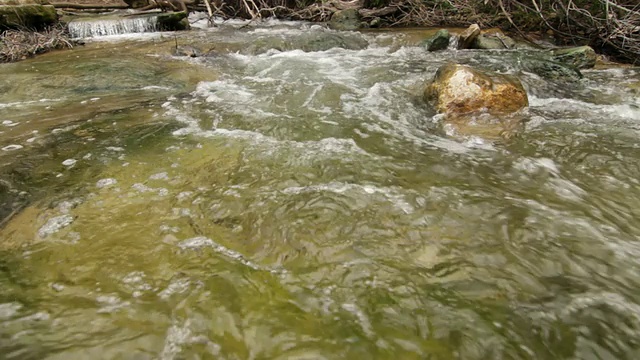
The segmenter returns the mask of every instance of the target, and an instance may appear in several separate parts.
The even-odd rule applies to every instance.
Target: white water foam
[[[586,111],[602,116],[597,121],[610,121],[616,118],[628,120],[632,120],[640,122],[640,102],[637,105],[625,104],[599,105],[578,100],[565,98],[566,99],[552,98],[539,98],[533,95],[529,95],[529,105],[533,108],[542,108],[546,110],[565,112],[572,112],[580,115]]]

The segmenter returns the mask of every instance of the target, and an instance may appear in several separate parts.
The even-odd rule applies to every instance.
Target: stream
[[[549,80],[517,67],[528,51],[449,50],[430,53],[418,44],[435,29],[413,29],[340,32],[307,23],[271,21],[259,22],[228,21],[212,28],[178,33],[147,33],[96,37],[80,47],[0,66],[0,359],[640,359],[640,68],[610,65],[584,71],[582,80]],[[451,134],[421,95],[427,81],[447,62],[457,62],[517,75],[527,91],[526,130],[509,140]],[[172,56],[175,45],[199,47],[206,57]]]

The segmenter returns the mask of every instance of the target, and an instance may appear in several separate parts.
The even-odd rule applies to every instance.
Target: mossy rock
[[[553,50],[552,53],[554,60],[573,66],[579,69],[583,69],[592,68],[596,65],[597,55],[591,47],[587,46],[579,46],[581,47],[576,47]]]
[[[0,5],[48,5],[50,1],[44,0],[0,0]]]
[[[543,78],[550,80],[577,81],[583,78],[583,76],[579,70],[575,67],[567,64],[546,59],[530,56],[521,58],[519,66],[522,70],[533,73]]]
[[[472,44],[472,48],[477,49],[493,50],[506,49],[510,49],[514,48],[516,44],[514,40],[504,35],[496,34],[492,35],[486,34],[481,34],[474,40]]]
[[[189,30],[190,28],[186,12],[180,11],[182,12],[172,12],[159,14],[157,20],[159,30],[164,31],[176,31]]]
[[[41,5],[33,4],[31,5],[17,5],[13,6],[0,5],[0,30],[13,29],[33,29],[37,30],[45,28],[54,24],[57,20],[57,14],[55,8],[50,5]]]
[[[448,30],[444,29],[440,29],[437,33],[423,41],[422,46],[426,47],[427,51],[432,51],[447,50],[450,38],[450,34]]]
[[[347,9],[335,12],[332,16],[328,24],[331,29],[344,31],[355,30],[359,29],[361,26],[361,17],[359,13],[356,9]]]

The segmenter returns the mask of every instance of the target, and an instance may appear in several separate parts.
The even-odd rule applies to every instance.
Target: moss
[[[167,31],[176,31],[187,30],[190,28],[186,12],[172,12],[168,13],[165,13],[158,15],[158,26],[160,30]]]
[[[57,15],[54,7],[50,5],[18,5],[14,6],[0,6],[0,30],[13,29],[43,29],[54,24],[57,20]]]

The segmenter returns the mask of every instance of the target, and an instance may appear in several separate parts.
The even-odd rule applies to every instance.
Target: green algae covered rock
[[[0,5],[0,30],[13,29],[23,29],[36,30],[45,28],[54,24],[57,20],[57,16],[55,8],[51,5],[29,4],[25,5]]]
[[[430,37],[425,40],[422,44],[428,51],[436,51],[443,50],[447,49],[450,39],[450,35],[449,31],[445,29],[440,29],[437,33]]]

